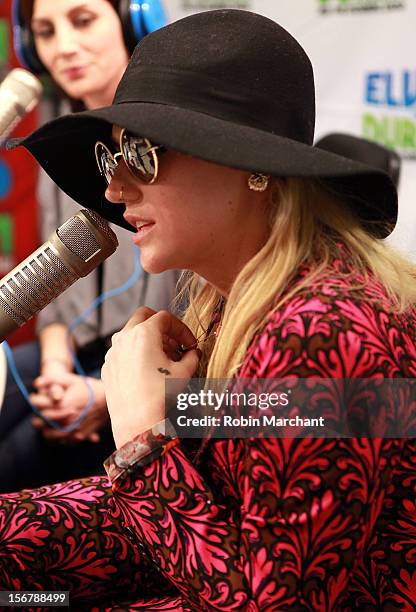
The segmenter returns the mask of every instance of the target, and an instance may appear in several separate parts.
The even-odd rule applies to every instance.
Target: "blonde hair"
[[[240,367],[253,336],[262,328],[269,312],[280,307],[318,279],[324,282],[328,266],[339,251],[339,242],[345,246],[359,282],[352,286],[349,278],[349,288],[358,293],[363,290],[370,274],[374,275],[382,284],[389,299],[392,311],[402,313],[416,303],[416,266],[407,261],[381,240],[370,234],[346,205],[315,180],[295,178],[275,179],[272,188],[270,219],[270,233],[267,241],[261,249],[244,267],[237,276],[229,294],[222,321],[221,329],[215,344],[212,339],[200,345],[202,352],[199,375],[211,378],[226,378],[235,374]],[[203,285],[197,275],[190,275],[185,288],[190,303],[183,318],[197,338],[203,335],[209,324],[220,297],[216,290],[207,283]],[[300,277],[296,277],[302,264],[306,266],[306,273]],[[339,279],[345,278],[345,273],[340,272]],[[334,278],[333,268],[329,277]]]

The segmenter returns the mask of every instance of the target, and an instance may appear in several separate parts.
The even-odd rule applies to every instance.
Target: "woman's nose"
[[[61,24],[56,30],[56,50],[58,54],[65,55],[70,55],[76,53],[78,50],[79,45],[77,39],[76,33],[70,25],[66,24]]]
[[[142,193],[136,179],[133,176],[126,166],[124,160],[120,159],[118,163],[113,176],[105,192],[105,198],[112,203],[121,203],[126,204],[130,202],[139,202],[142,198]]]

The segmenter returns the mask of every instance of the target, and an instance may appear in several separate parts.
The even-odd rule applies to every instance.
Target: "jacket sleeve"
[[[181,446],[174,447],[124,480],[113,485],[114,498],[127,527],[134,535],[137,545],[182,593],[184,599],[194,610],[333,610],[345,595],[349,577],[382,504],[387,453],[392,451],[395,442],[365,439],[284,438],[286,439],[211,440],[209,444],[209,465],[224,466],[224,488],[214,484],[210,474],[197,469]],[[349,318],[338,314],[336,324],[324,302],[300,300],[291,304],[286,313],[274,317],[252,345],[240,376],[262,378],[292,376],[342,377],[363,375],[363,363],[368,368],[372,358],[370,344],[359,331],[352,329]]]

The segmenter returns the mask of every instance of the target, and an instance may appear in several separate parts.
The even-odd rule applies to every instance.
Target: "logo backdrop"
[[[416,21],[416,0],[274,0],[232,0],[226,3],[219,0],[165,0],[168,16],[174,20],[199,11],[226,7],[252,10],[277,21],[298,39],[309,55],[313,63],[316,81],[317,109],[316,139],[335,130],[369,138],[394,149],[402,156],[402,168],[399,192],[399,222],[389,241],[416,260],[416,50],[414,40],[414,28]]]

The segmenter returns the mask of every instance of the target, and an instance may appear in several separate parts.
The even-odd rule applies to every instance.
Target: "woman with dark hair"
[[[181,321],[170,313],[141,308],[113,339],[102,373],[117,451],[105,462],[109,480],[97,477],[0,497],[2,589],[69,589],[72,604],[90,599],[92,609],[287,611],[414,609],[414,591],[416,448],[404,429],[394,438],[365,435],[359,420],[379,407],[398,425],[406,415],[406,394],[397,405],[391,393],[375,402],[373,393],[364,393],[348,403],[349,393],[364,379],[374,385],[400,378],[407,394],[416,378],[416,268],[383,243],[397,217],[397,195],[389,176],[379,170],[314,147],[314,80],[309,58],[293,37],[273,21],[247,11],[219,10],[190,16],[146,37],[135,51],[110,107],[57,119],[25,139],[24,144],[57,183],[112,222],[135,232],[133,239],[141,248],[141,263],[149,273],[181,267],[194,273],[189,292],[190,307]],[[186,385],[195,374],[208,380],[227,379],[233,385],[289,384],[294,394],[304,380],[303,392],[287,409],[286,416],[323,407],[332,427],[313,438],[306,423],[292,435],[277,437],[209,430],[202,443],[181,437],[179,419],[166,412],[165,384]],[[338,419],[350,419],[355,437],[333,436]],[[238,408],[233,404],[226,409],[236,417]],[[195,413],[206,410],[202,400]]]
[[[53,3],[46,0],[26,0],[18,3],[18,12],[23,35],[24,53],[29,55],[30,67],[48,74],[61,94],[70,99],[74,106],[89,108],[95,108],[111,103],[116,88],[127,65],[129,57],[138,41],[132,29],[128,30],[122,19],[127,20],[127,15],[120,15],[120,5],[127,5],[119,0],[97,0],[87,3],[76,0],[59,0]],[[112,44],[107,44],[110,38]]]
[[[37,321],[39,341],[17,348],[14,352],[18,370],[29,388],[35,380],[31,402],[43,416],[56,422],[60,428],[54,428],[39,416],[34,417],[10,374],[0,420],[0,491],[15,491],[27,486],[34,486],[101,472],[103,460],[114,447],[103,389],[99,374],[112,333],[120,329],[139,305],[144,304],[156,309],[169,308],[174,297],[178,273],[168,272],[156,277],[143,272],[139,279],[140,264],[127,234],[116,227],[119,246],[115,254],[89,276],[80,280],[39,314]],[[128,27],[126,4],[115,0],[92,0],[87,3],[77,0],[26,0],[18,4],[23,56],[33,69],[49,75],[61,94],[52,100],[53,110],[44,104],[45,114],[64,114],[72,110],[62,99],[62,95],[69,99],[72,107],[91,109],[111,104],[116,89],[137,39]],[[54,185],[46,174],[41,172],[38,188],[42,239],[46,240],[66,219],[74,214],[74,202]],[[109,292],[115,292],[128,281],[128,287],[106,300],[75,326],[76,322],[98,295]],[[85,418],[73,431],[61,431],[77,421],[93,395],[93,403]],[[73,349],[88,378],[74,372]],[[68,445],[77,444],[77,454]]]

